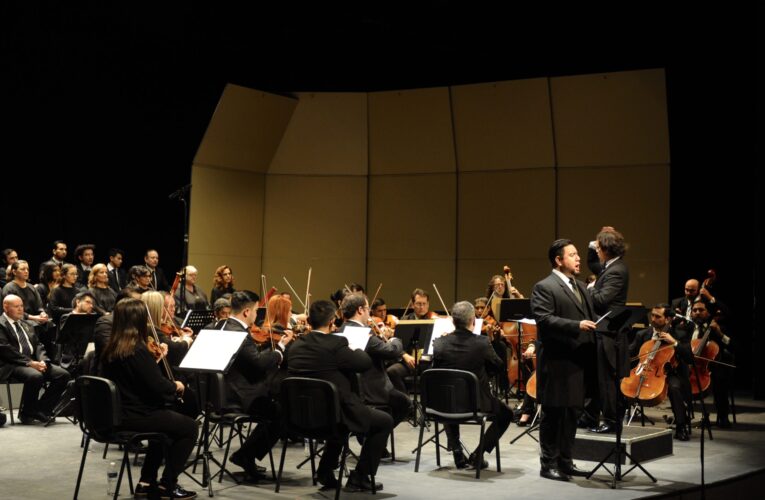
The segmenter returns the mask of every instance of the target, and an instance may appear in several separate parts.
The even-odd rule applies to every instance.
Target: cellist
[[[713,318],[714,305],[703,299],[692,304],[691,317],[693,322],[691,340],[702,338],[707,327],[710,329],[710,340],[718,343],[720,349],[719,360],[729,365],[733,364],[734,359],[731,349],[731,339]],[[711,363],[711,383],[717,415],[717,425],[722,428],[727,428],[731,426],[729,419],[729,404],[728,397],[732,380],[732,372],[730,366]]]
[[[672,310],[669,304],[658,304],[652,308],[650,315],[650,327],[637,332],[633,341],[629,346],[631,359],[637,357],[642,345],[646,342],[661,339],[663,348],[674,348],[675,354],[675,362],[668,366],[666,374],[667,378],[668,392],[674,417],[675,429],[675,439],[686,442],[689,438],[686,413],[686,403],[691,401],[691,390],[689,382],[689,368],[692,356],[690,346],[690,337],[685,326],[685,322],[679,324],[675,327],[671,318]],[[677,315],[678,320],[683,318]]]

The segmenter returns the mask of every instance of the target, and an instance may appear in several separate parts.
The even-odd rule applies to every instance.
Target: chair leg
[[[281,476],[282,474],[285,458],[286,451],[288,443],[288,439],[284,438],[284,443],[282,449],[280,460],[280,464],[276,479],[275,489],[275,493],[279,493]]]
[[[730,408],[732,416],[733,424],[737,423],[736,418],[736,413],[735,398],[734,391],[731,387],[730,391]]]
[[[395,441],[394,428],[392,428],[391,431],[390,435],[391,451],[391,462],[395,462]]]
[[[8,403],[8,407],[11,421],[11,425],[15,425],[13,405],[11,391],[10,385],[11,386],[10,382],[6,382],[7,395]]]
[[[82,477],[84,468],[85,461],[87,456],[90,440],[89,435],[84,435],[85,439],[83,449],[83,453],[77,479],[73,500],[77,500]]]
[[[226,466],[229,455],[230,450],[231,442],[234,436],[234,432],[237,425],[238,424],[232,423],[230,427],[229,436],[226,444],[218,482],[222,484],[223,474],[224,471],[228,473]],[[238,428],[238,432],[241,433],[242,429],[242,424],[240,423]],[[239,483],[229,472],[229,476],[233,478],[238,485]]]
[[[425,426],[424,421],[420,423],[420,430],[419,434],[417,451],[415,465],[415,472],[418,472],[422,447],[423,445],[423,438]]]
[[[102,459],[105,459],[106,457],[109,445],[108,443],[105,443],[104,449],[102,457]]]
[[[496,455],[496,458],[497,472],[501,472],[501,466],[500,451],[499,440],[498,440],[494,451]]]
[[[335,500],[339,500],[340,492],[342,487],[343,475],[342,471],[345,469],[346,456],[349,450],[348,437],[346,436],[344,444],[341,453],[341,458],[340,467],[335,496]]]
[[[318,443],[315,443],[313,439],[309,439],[309,449],[311,469],[312,481],[314,486],[318,485],[317,484],[316,469],[315,460],[315,448]],[[340,470],[340,474],[342,478],[342,465]]]
[[[483,460],[484,442],[485,428],[486,418],[484,417],[481,421],[481,427],[479,441],[478,450],[476,458],[476,461],[479,461],[478,466],[475,467],[476,471],[476,479],[480,479],[481,465],[481,461]]]
[[[118,477],[117,482],[114,493],[113,500],[118,500],[119,493],[124,471],[126,467],[130,467],[129,458],[129,453],[126,445],[125,447],[122,459]]]
[[[440,469],[441,466],[440,459],[440,452],[439,431],[438,423],[437,420],[434,424],[435,435],[436,457],[437,465]]]

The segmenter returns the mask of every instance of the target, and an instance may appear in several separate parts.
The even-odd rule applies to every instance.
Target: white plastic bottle
[[[118,478],[118,473],[119,471],[116,462],[112,461],[108,463],[107,470],[107,493],[109,496],[113,496],[115,492]]]

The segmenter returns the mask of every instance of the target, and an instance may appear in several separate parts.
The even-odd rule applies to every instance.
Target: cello
[[[663,340],[659,338],[645,341],[640,349],[638,357],[639,361],[636,367],[632,369],[629,376],[622,379],[620,386],[622,392],[627,399],[639,401],[645,406],[655,406],[661,404],[666,398],[668,392],[665,365],[672,362],[674,357],[674,346],[668,346],[662,347]]]
[[[707,325],[702,325],[704,332],[702,337],[691,341],[691,347],[694,358],[695,368],[690,371],[690,376],[691,390],[693,398],[700,398],[705,396],[711,384],[711,374],[709,368],[709,364],[710,360],[714,361],[718,355],[720,350],[719,345],[714,341],[709,339],[714,320]]]

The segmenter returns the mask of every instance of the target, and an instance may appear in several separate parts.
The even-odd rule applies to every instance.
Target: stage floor
[[[615,499],[639,498],[681,491],[698,486],[701,482],[699,429],[695,429],[689,442],[674,441],[673,455],[644,463],[645,468],[659,480],[655,484],[639,470],[634,470],[619,483],[616,490],[610,489],[610,476],[601,469],[592,479],[577,478],[568,483],[547,480],[539,477],[538,444],[527,435],[511,446],[509,441],[525,429],[511,425],[501,442],[502,473],[496,473],[494,455],[487,455],[490,466],[476,481],[473,471],[455,470],[450,454],[442,453],[443,468],[437,469],[434,447],[424,448],[419,473],[414,473],[414,455],[410,453],[417,443],[417,431],[406,423],[396,429],[396,463],[384,461],[376,478],[385,485],[377,498],[428,499],[464,499],[476,494],[483,498],[522,498]],[[0,462],[0,485],[2,498],[16,499],[69,498],[73,494],[81,453],[79,428],[60,418],[51,427],[14,425],[0,428],[1,457]],[[705,472],[707,485],[765,469],[765,402],[742,397],[737,398],[737,424],[731,429],[712,428],[714,441],[705,440]],[[296,471],[295,465],[304,459],[303,445],[288,446],[281,494],[274,494],[272,482],[256,485],[237,485],[227,478],[214,485],[215,496],[222,499],[269,498],[332,498],[333,492],[319,492],[310,482],[310,466]],[[82,499],[105,498],[107,463],[102,459],[103,445],[95,444],[91,448],[86,464],[80,495]],[[661,429],[666,427],[662,416],[672,414],[667,405],[645,410]],[[476,426],[464,426],[462,432],[463,440],[470,450],[476,445],[478,430]],[[196,490],[200,497],[207,494],[187,477],[181,476],[181,484],[188,489]],[[107,460],[119,460],[118,450],[112,446]],[[578,468],[591,469],[595,462],[577,461]],[[369,494],[343,492],[343,497],[363,497]],[[223,451],[213,447],[214,456],[222,460]],[[122,498],[130,497],[126,482],[122,489]],[[280,444],[274,448],[277,467]],[[138,476],[140,469],[133,467],[134,478]],[[761,483],[763,475],[757,475],[755,480]],[[352,447],[358,451],[358,445],[353,441]]]

